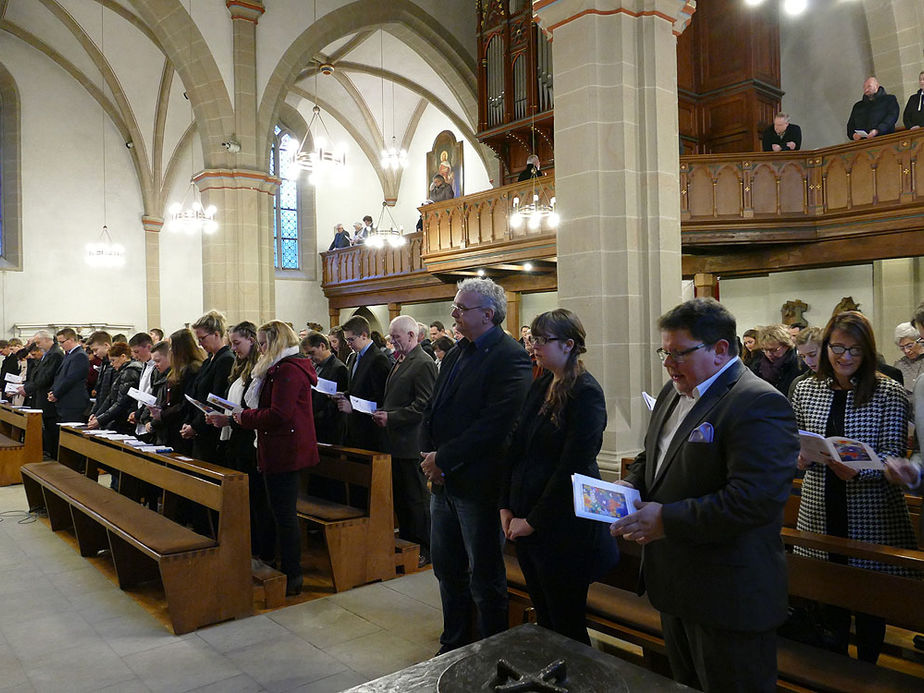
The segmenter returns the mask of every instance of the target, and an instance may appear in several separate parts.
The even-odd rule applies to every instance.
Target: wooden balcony
[[[705,273],[730,276],[769,271],[866,262],[878,259],[924,255],[924,186],[921,161],[924,156],[924,128],[813,151],[685,156],[680,159],[681,224],[684,276]],[[424,231],[406,236],[409,242],[404,248],[376,251],[354,248],[324,253],[324,291],[331,298],[402,289],[405,301],[452,297],[454,280],[482,269],[490,276],[500,277],[511,292],[556,288],[556,232],[547,226],[514,228],[508,223],[514,197],[531,200],[534,184],[527,182],[508,185],[422,208]],[[555,195],[555,178],[547,175],[536,182],[536,192],[545,204]],[[524,276],[523,263],[532,262],[534,271]]]

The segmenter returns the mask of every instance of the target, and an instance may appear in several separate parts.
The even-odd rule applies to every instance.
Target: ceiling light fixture
[[[391,83],[392,131],[391,146],[382,149],[380,162],[383,169],[395,172],[400,169],[406,168],[408,164],[408,155],[407,150],[399,146],[394,132],[395,128],[395,90],[394,79]],[[385,130],[384,69],[384,30],[380,30],[380,67],[382,75],[381,84],[382,114],[382,124],[383,142],[385,138]]]
[[[386,201],[383,201],[382,208],[378,222],[367,236],[364,245],[376,249],[381,249],[386,247],[397,248],[406,244],[406,240],[403,234],[403,227],[397,225]],[[386,229],[382,229],[382,222],[387,212],[392,227]]]

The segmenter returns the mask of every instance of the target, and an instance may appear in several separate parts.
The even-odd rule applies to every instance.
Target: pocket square
[[[711,423],[705,422],[692,431],[688,439],[688,442],[695,443],[713,443],[714,429]]]

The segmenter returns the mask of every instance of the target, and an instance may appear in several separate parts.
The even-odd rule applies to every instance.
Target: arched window
[[[274,267],[278,270],[301,270],[299,209],[300,195],[298,180],[298,170],[290,163],[292,155],[299,145],[299,141],[288,132],[276,125],[274,139],[271,148],[270,175],[278,175],[281,181],[275,196],[273,207]]]
[[[20,171],[20,103],[17,87],[10,73],[0,64],[0,269],[22,269],[21,246],[21,194]]]

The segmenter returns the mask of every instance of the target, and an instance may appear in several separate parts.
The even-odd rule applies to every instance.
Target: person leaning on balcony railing
[[[899,105],[895,96],[887,93],[885,89],[880,85],[876,77],[871,76],[864,82],[862,99],[854,104],[847,125],[847,137],[855,141],[893,133],[899,114]]]
[[[779,113],[773,118],[773,124],[767,127],[762,134],[762,148],[764,152],[792,151],[801,149],[802,134],[800,126],[791,123],[789,114]]]
[[[903,112],[903,122],[906,129],[916,129],[924,125],[924,70],[919,75],[919,82],[920,88],[913,94],[909,98]]]
[[[349,234],[341,223],[339,223],[334,225],[335,234],[332,242],[329,248],[329,252],[336,249],[347,248],[351,246],[351,242]]]
[[[454,192],[452,186],[447,183],[443,175],[436,173],[433,177],[429,192],[430,192],[429,199],[435,202],[450,200],[454,198]]]
[[[521,172],[518,178],[518,182],[528,181],[532,178],[545,175],[540,169],[540,162],[539,158],[536,154],[532,154],[527,159],[526,167]]]

